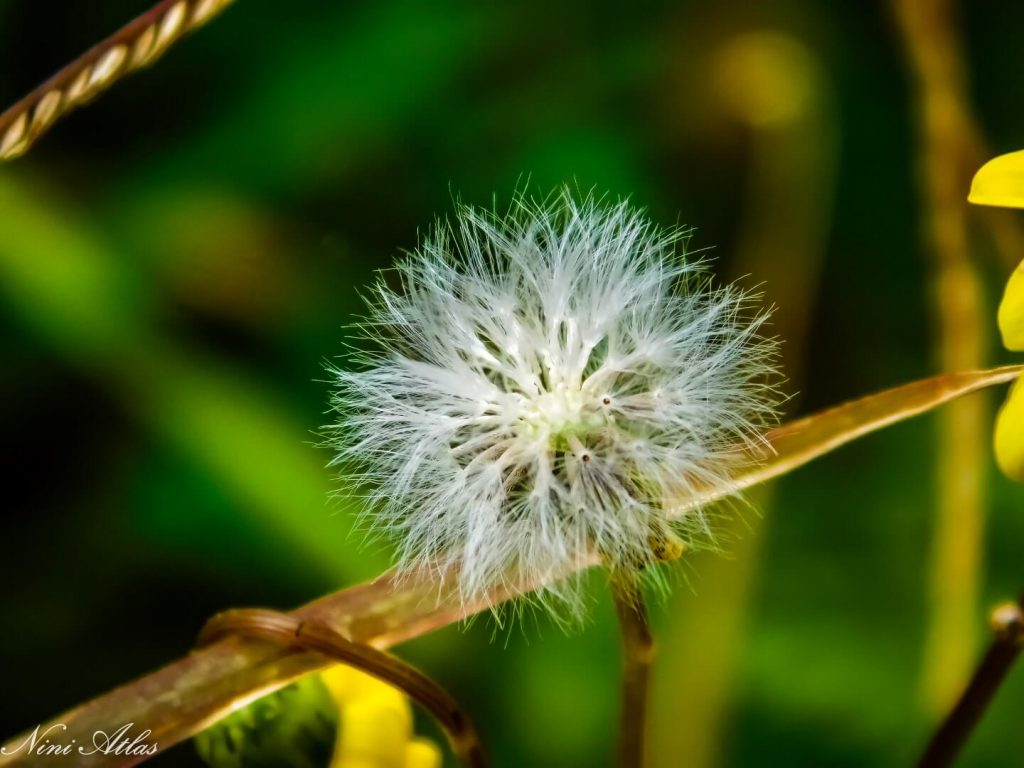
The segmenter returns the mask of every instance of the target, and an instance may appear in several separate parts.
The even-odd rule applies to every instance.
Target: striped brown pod
[[[21,156],[61,117],[92,99],[127,74],[150,64],[186,33],[202,25],[230,4],[233,0],[162,0],[158,4],[82,55],[0,115],[0,161],[7,161]]]

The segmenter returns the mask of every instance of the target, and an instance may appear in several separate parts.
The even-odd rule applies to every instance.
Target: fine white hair
[[[666,542],[706,546],[711,534],[707,514],[692,501],[708,489],[728,493],[737,460],[774,420],[778,403],[777,342],[762,333],[768,316],[755,295],[731,285],[716,287],[705,263],[685,258],[686,229],[657,227],[627,202],[611,204],[588,195],[581,202],[567,189],[539,203],[518,195],[506,215],[460,205],[453,220],[437,222],[418,249],[397,261],[397,281],[382,273],[368,300],[370,314],[359,327],[364,346],[350,360],[352,370],[331,367],[338,386],[332,402],[340,421],[329,428],[337,459],[366,491],[369,528],[397,542],[400,573],[427,567],[440,577],[451,573],[462,600],[486,603],[495,590],[537,586],[579,608],[577,581],[563,577],[595,559],[612,568],[639,569],[658,560]]]

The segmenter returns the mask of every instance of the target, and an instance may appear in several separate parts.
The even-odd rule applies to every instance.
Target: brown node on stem
[[[990,614],[990,625],[993,632],[998,639],[1009,644],[1020,646],[1024,645],[1024,613],[1019,603],[1010,601],[997,605]]]

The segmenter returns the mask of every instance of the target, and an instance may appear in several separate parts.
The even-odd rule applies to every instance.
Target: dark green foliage
[[[198,753],[210,768],[326,768],[332,754],[338,726],[338,711],[328,690],[317,675],[310,675],[237,711],[197,736],[194,741]]]

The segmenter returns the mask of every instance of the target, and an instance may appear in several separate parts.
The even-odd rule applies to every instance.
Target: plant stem
[[[984,713],[988,705],[1024,647],[1024,594],[1016,603],[1010,602],[999,605],[992,612],[990,620],[994,636],[989,648],[976,669],[968,686],[946,719],[933,736],[918,764],[920,768],[939,768],[951,765]]]
[[[286,648],[313,651],[359,669],[403,691],[427,710],[444,730],[454,754],[467,768],[485,768],[488,764],[481,741],[471,721],[458,704],[440,685],[404,661],[368,645],[351,641],[321,622],[300,619],[293,615],[266,609],[234,609],[215,616],[203,627],[198,644],[205,645],[232,634],[251,638],[268,640]]]
[[[19,157],[62,116],[89,101],[126,74],[149,65],[184,34],[202,25],[226,7],[233,0],[163,0],[137,17],[111,36],[93,47],[66,66],[0,115],[0,162]]]
[[[635,576],[613,573],[610,584],[622,639],[622,681],[620,707],[619,768],[642,768],[646,763],[646,742],[649,678],[650,669],[654,656],[655,648],[649,625],[642,589]]]

